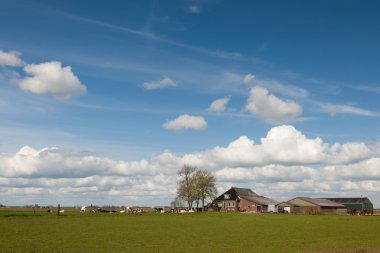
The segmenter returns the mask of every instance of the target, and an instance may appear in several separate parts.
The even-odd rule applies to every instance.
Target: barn
[[[343,205],[332,201],[327,199],[314,198],[302,197],[297,197],[288,201],[278,204],[278,208],[280,212],[294,213],[315,214],[319,213],[330,214],[347,214],[347,208]]]
[[[371,201],[366,197],[361,197],[359,198],[325,198],[327,199],[343,205],[346,207],[349,213],[366,214],[373,214],[373,205]]]
[[[274,200],[257,194],[250,189],[244,188],[233,187],[215,199],[209,206],[208,210],[217,211],[225,211],[248,212],[277,212],[277,206],[278,202]]]

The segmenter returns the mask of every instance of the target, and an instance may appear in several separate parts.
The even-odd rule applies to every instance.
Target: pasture
[[[380,252],[380,216],[348,216],[314,215],[258,214],[223,213],[161,214],[147,213],[140,215],[136,214],[106,213],[81,213],[77,210],[66,211],[63,215],[59,216],[55,213],[50,213],[39,211],[16,211],[0,211],[0,252],[195,252],[306,252],[353,252],[357,253],[374,252]]]

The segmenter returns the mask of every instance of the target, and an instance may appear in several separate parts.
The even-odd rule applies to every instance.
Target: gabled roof
[[[294,199],[300,199],[302,200],[310,203],[316,205],[323,207],[345,207],[345,206],[335,202],[331,201],[327,199],[314,198],[304,197],[298,197]],[[291,200],[287,202],[289,202],[293,201]]]
[[[248,188],[244,188],[232,187],[224,193],[214,200],[223,200],[225,199],[225,195],[229,195],[229,199],[232,200],[236,200],[240,198],[242,198],[260,205],[276,205],[278,202],[269,198],[262,196],[259,195],[254,192],[250,189]]]
[[[278,202],[272,199],[262,196],[241,196],[241,198],[243,198],[260,205],[276,205],[280,202]]]
[[[234,191],[238,194],[237,195],[241,197],[242,196],[260,196],[258,195],[250,189],[248,188],[243,188],[233,187],[230,189],[236,190]]]

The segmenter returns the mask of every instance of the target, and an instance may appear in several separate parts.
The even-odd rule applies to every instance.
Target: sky
[[[311,197],[369,197],[376,207],[380,207],[380,80],[379,74],[380,46],[380,3],[376,1],[325,0],[315,1],[278,1],[176,0],[105,1],[6,0],[0,3],[0,205],[142,205],[146,206],[169,205],[175,196],[177,185],[177,171],[185,164],[199,167],[212,173],[217,178],[217,189],[220,194],[233,186],[250,188],[257,193],[282,202],[298,196]]]

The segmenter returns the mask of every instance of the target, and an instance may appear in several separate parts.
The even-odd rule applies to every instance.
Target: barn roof
[[[255,203],[262,205],[275,205],[280,203],[272,199],[262,196],[241,196],[241,198],[243,198]]]
[[[257,194],[250,189],[248,188],[244,188],[232,187],[224,193],[214,200],[221,200],[225,199],[225,195],[229,195],[228,199],[232,200],[236,200],[240,198],[242,198],[260,205],[276,205],[278,202],[274,200]]]
[[[238,196],[260,196],[254,192],[250,189],[248,188],[244,188],[232,187],[231,189],[235,190],[235,192],[236,192]]]
[[[345,206],[327,199],[315,198],[301,197],[297,197],[297,198],[307,202],[311,203],[315,205],[326,207],[345,207]]]

